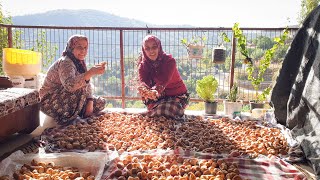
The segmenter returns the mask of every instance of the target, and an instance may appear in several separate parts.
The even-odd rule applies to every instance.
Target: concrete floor
[[[40,112],[40,124],[38,128],[34,130],[31,134],[15,134],[9,137],[5,141],[0,143],[0,157],[3,157],[0,161],[4,158],[8,156],[18,148],[23,145],[30,141],[34,137],[39,136],[43,131],[45,129],[49,127],[53,127],[57,125],[57,123],[50,117]],[[294,167],[295,166],[307,176],[308,176],[308,179],[312,180],[316,180],[314,172],[312,168],[307,164],[294,164]],[[121,112],[125,111],[131,113],[137,113],[145,111],[145,109],[134,109],[136,108],[130,109],[130,108],[123,110],[125,109],[119,108],[110,108],[112,109],[107,109],[104,111],[115,112]],[[188,111],[184,112],[188,115],[204,115],[204,111]]]

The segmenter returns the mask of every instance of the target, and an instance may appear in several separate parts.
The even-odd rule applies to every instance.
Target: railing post
[[[12,36],[12,27],[7,27],[8,35],[8,47],[11,48],[13,47]]]
[[[230,72],[229,81],[229,89],[230,91],[234,83],[234,74],[235,62],[236,46],[236,39],[233,32],[232,37],[232,48],[231,55],[232,53],[231,58]]]
[[[122,85],[121,87],[122,97],[121,95],[122,103],[122,107],[124,110],[125,106],[125,83],[124,66],[124,60],[123,39],[123,30],[120,30],[120,57],[121,73],[121,81]]]

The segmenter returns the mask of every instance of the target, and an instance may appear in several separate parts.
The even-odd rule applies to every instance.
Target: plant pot
[[[260,108],[260,109],[264,108],[264,103],[262,103],[250,102],[250,108],[251,112],[253,109]]]
[[[215,64],[223,64],[225,62],[226,58],[226,51],[224,47],[216,47],[218,48],[214,48],[212,52],[212,59]]]
[[[217,110],[217,106],[218,102],[216,101],[214,102],[205,102],[205,114],[216,114]]]
[[[203,50],[204,46],[200,45],[195,45],[189,44],[188,46],[188,50],[189,58],[201,59],[203,56]]]
[[[224,114],[227,115],[232,115],[237,112],[241,112],[242,108],[242,103],[240,102],[234,102],[228,101],[224,101]]]

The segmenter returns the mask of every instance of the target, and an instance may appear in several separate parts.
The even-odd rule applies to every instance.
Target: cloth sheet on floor
[[[301,146],[297,146],[297,141],[291,138],[290,130],[284,126],[280,124],[275,123],[274,117],[268,120],[271,122],[262,122],[256,121],[259,126],[263,126],[268,125],[268,127],[278,128],[285,137],[290,147],[291,147],[288,155],[270,159],[265,156],[261,155],[255,160],[249,158],[249,156],[243,156],[240,158],[236,158],[231,161],[237,161],[241,164],[246,164],[242,168],[247,169],[243,172],[248,173],[248,176],[256,177],[258,180],[263,172],[270,172],[265,168],[276,168],[271,172],[277,172],[274,174],[270,174],[269,173],[270,177],[265,176],[262,178],[267,178],[271,179],[277,177],[281,179],[281,177],[289,178],[287,177],[296,177],[302,179],[304,179],[300,177],[301,173],[296,168],[288,163],[300,162],[304,162],[304,157],[300,147]],[[110,149],[110,144],[104,142],[100,144],[99,149],[73,149],[71,148],[69,149],[65,146],[62,148],[56,145],[56,139],[60,137],[56,133],[64,133],[66,129],[74,128],[69,126],[58,126],[56,127],[48,128],[37,138],[43,147],[45,148],[46,152],[52,153],[61,152],[59,153],[70,152],[79,152],[83,153],[91,151],[97,151],[104,152],[117,151],[114,149]],[[75,125],[81,123],[85,124],[94,119],[88,118],[84,119],[78,118],[69,125]],[[186,116],[187,119],[191,118],[192,119],[197,118],[197,116]],[[254,175],[250,173],[256,173],[257,171],[259,175]],[[253,172],[249,172],[249,171],[256,168]],[[233,121],[244,121],[242,120],[235,120]],[[290,175],[292,169],[293,174]],[[184,123],[183,121],[178,123]],[[287,172],[290,172],[288,176]],[[266,161],[268,163],[263,163]]]
[[[120,113],[120,116],[112,116],[109,121],[103,121],[105,125],[100,125],[106,128],[102,129],[92,124],[95,120],[94,119],[99,117],[89,118],[84,119],[78,118],[70,124],[66,125],[59,125],[55,127],[47,128],[40,136],[35,138],[46,150],[46,152],[60,152],[73,151],[77,152],[100,151],[115,150],[116,145],[115,142],[106,142],[110,135],[114,140],[122,143],[126,141],[127,145],[128,151],[133,151],[128,148],[130,143],[118,135],[122,134],[118,128],[119,123],[126,127],[132,121],[138,116],[131,117],[125,113]],[[281,133],[286,139],[290,148],[289,154],[278,154],[288,162],[304,162],[304,157],[299,146],[297,146],[297,142],[293,139],[287,128],[282,125],[270,122],[260,121],[255,121],[252,122],[259,128],[271,129],[272,128],[279,129]],[[193,123],[199,121],[200,117],[191,115],[185,115],[185,121],[180,121],[174,120],[174,125],[177,129],[183,125],[189,126],[190,122]],[[156,127],[161,126],[163,130],[171,125],[164,125],[162,121],[172,121],[169,119],[164,120],[155,120],[150,124],[148,126]],[[202,121],[203,128],[208,128],[214,130],[217,126],[211,126],[210,122],[205,117]],[[237,128],[237,122],[241,125],[242,121],[244,123],[249,120],[233,119],[230,124],[234,124]],[[140,130],[141,129],[145,130],[144,125],[138,123],[130,126],[136,126],[134,129]],[[88,143],[92,142],[98,144],[98,148],[92,149],[88,148]],[[137,135],[131,139],[132,143],[140,143],[139,135]],[[183,127],[181,132],[176,132],[176,138],[182,137],[186,127]],[[151,136],[157,135],[157,131],[161,131],[161,127],[159,130],[155,129],[150,131]],[[215,139],[209,139],[200,133],[200,138],[206,139],[211,141],[215,141]],[[119,117],[127,119],[126,121],[118,122],[117,118]],[[168,133],[175,133],[175,128],[169,132],[165,131]],[[185,140],[192,141],[192,137],[186,138]],[[211,142],[218,146],[220,142]],[[145,150],[151,147],[145,147],[139,150]],[[171,141],[171,139],[164,139],[162,138],[163,141]],[[95,134],[94,137],[89,136],[86,134]],[[100,116],[103,120],[105,116]],[[74,136],[74,132],[79,135]],[[234,138],[232,135],[228,138]],[[191,148],[196,147],[193,144]],[[247,139],[244,141],[252,141]],[[190,131],[193,131],[190,126]],[[85,132],[90,130],[90,133]],[[88,129],[92,127],[94,129]],[[70,144],[69,148],[67,144]],[[218,123],[220,122],[214,121]],[[74,138],[76,139],[69,139]]]
[[[242,179],[259,180],[263,179],[266,180],[305,180],[308,178],[303,174],[297,168],[281,159],[276,157],[269,158],[263,157],[252,159],[240,157],[228,157],[228,155],[222,154],[215,155],[213,154],[201,153],[189,151],[184,151],[180,149],[174,150],[161,150],[139,151],[127,152],[120,154],[116,152],[111,152],[107,153],[99,152],[77,153],[73,152],[49,153],[44,153],[41,149],[41,153],[31,154],[25,154],[21,151],[17,151],[2,161],[0,163],[0,176],[7,175],[12,178],[12,174],[24,164],[29,164],[33,158],[40,162],[53,162],[58,165],[71,167],[76,167],[82,170],[88,171],[101,178],[98,178],[102,180],[118,179],[110,177],[118,167],[117,161],[129,155],[133,157],[141,157],[146,155],[150,157],[159,160],[159,157],[171,156],[173,155],[178,158],[198,160],[197,164],[200,165],[202,160],[214,160],[217,164],[216,169],[223,169],[219,165],[219,160],[222,160],[228,164],[228,172],[230,171],[231,165],[235,165],[237,167],[237,171],[233,171],[238,173]],[[183,163],[180,162],[171,164],[180,168]],[[144,165],[141,162],[133,160],[142,166]],[[211,167],[207,166],[208,170]],[[156,168],[153,166],[149,168]],[[167,166],[168,170],[171,168]]]
[[[238,157],[228,157],[228,155],[223,154],[215,155],[211,154],[194,152],[179,149],[175,150],[161,150],[139,151],[135,151],[121,154],[118,158],[113,159],[108,165],[101,179],[118,179],[113,175],[118,168],[119,159],[127,159],[126,156],[137,157],[140,161],[137,162],[140,163],[145,155],[152,157],[157,160],[161,161],[159,157],[171,156],[180,157],[184,159],[197,159],[198,163],[196,164],[201,164],[201,160],[207,160],[212,159],[216,162],[223,159],[223,161],[230,165],[234,162],[238,166],[239,174],[242,179],[259,180],[263,179],[266,180],[298,180],[307,179],[307,177],[297,169],[297,168],[281,159],[276,157],[269,158],[265,157],[261,157],[253,159]],[[175,164],[181,169],[182,162],[179,162]],[[221,166],[217,165],[216,168],[221,168]],[[150,171],[152,171],[152,167],[150,167]],[[164,161],[163,164],[167,164]],[[207,166],[208,169],[211,168]]]
[[[296,34],[286,55],[281,68],[275,85],[272,92],[271,101],[274,107],[277,122],[287,127],[292,135],[298,142],[302,149],[304,154],[314,170],[318,178],[320,178],[320,96],[320,45],[320,5],[309,14]]]
[[[94,175],[97,180],[100,180],[103,173],[105,165],[109,157],[118,156],[105,153],[98,152],[82,153],[69,152],[61,153],[44,153],[44,152],[24,154],[24,152],[20,151],[16,151],[6,158],[0,162],[0,179],[18,179],[17,174],[15,177],[13,174],[18,172],[21,174],[26,174],[32,179],[63,179],[57,176],[64,174],[63,171],[69,169],[69,174],[72,169],[77,168],[78,171],[83,172],[88,172],[92,175]],[[57,169],[55,176],[53,171],[49,172],[51,171],[54,165]],[[30,169],[34,168],[34,171],[32,173],[25,170],[30,167]],[[50,163],[49,168],[45,168],[49,170],[43,171],[44,168],[41,168],[49,164]],[[38,163],[38,165],[29,166],[33,163]],[[40,174],[35,172],[40,171]],[[57,172],[60,168],[59,174]],[[19,177],[22,179],[22,175]],[[6,178],[2,177],[6,175]],[[74,177],[70,179],[75,179]],[[39,177],[42,176],[42,178]],[[46,178],[43,177],[46,176]]]

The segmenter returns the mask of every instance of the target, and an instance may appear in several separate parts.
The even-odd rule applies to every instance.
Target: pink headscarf
[[[148,60],[151,61],[148,57],[145,51],[145,46],[147,41],[152,40],[154,40],[156,43],[159,49],[158,57],[157,57],[156,61],[159,61],[167,54],[163,51],[160,39],[154,35],[148,35],[143,39],[142,46],[142,61]]]

